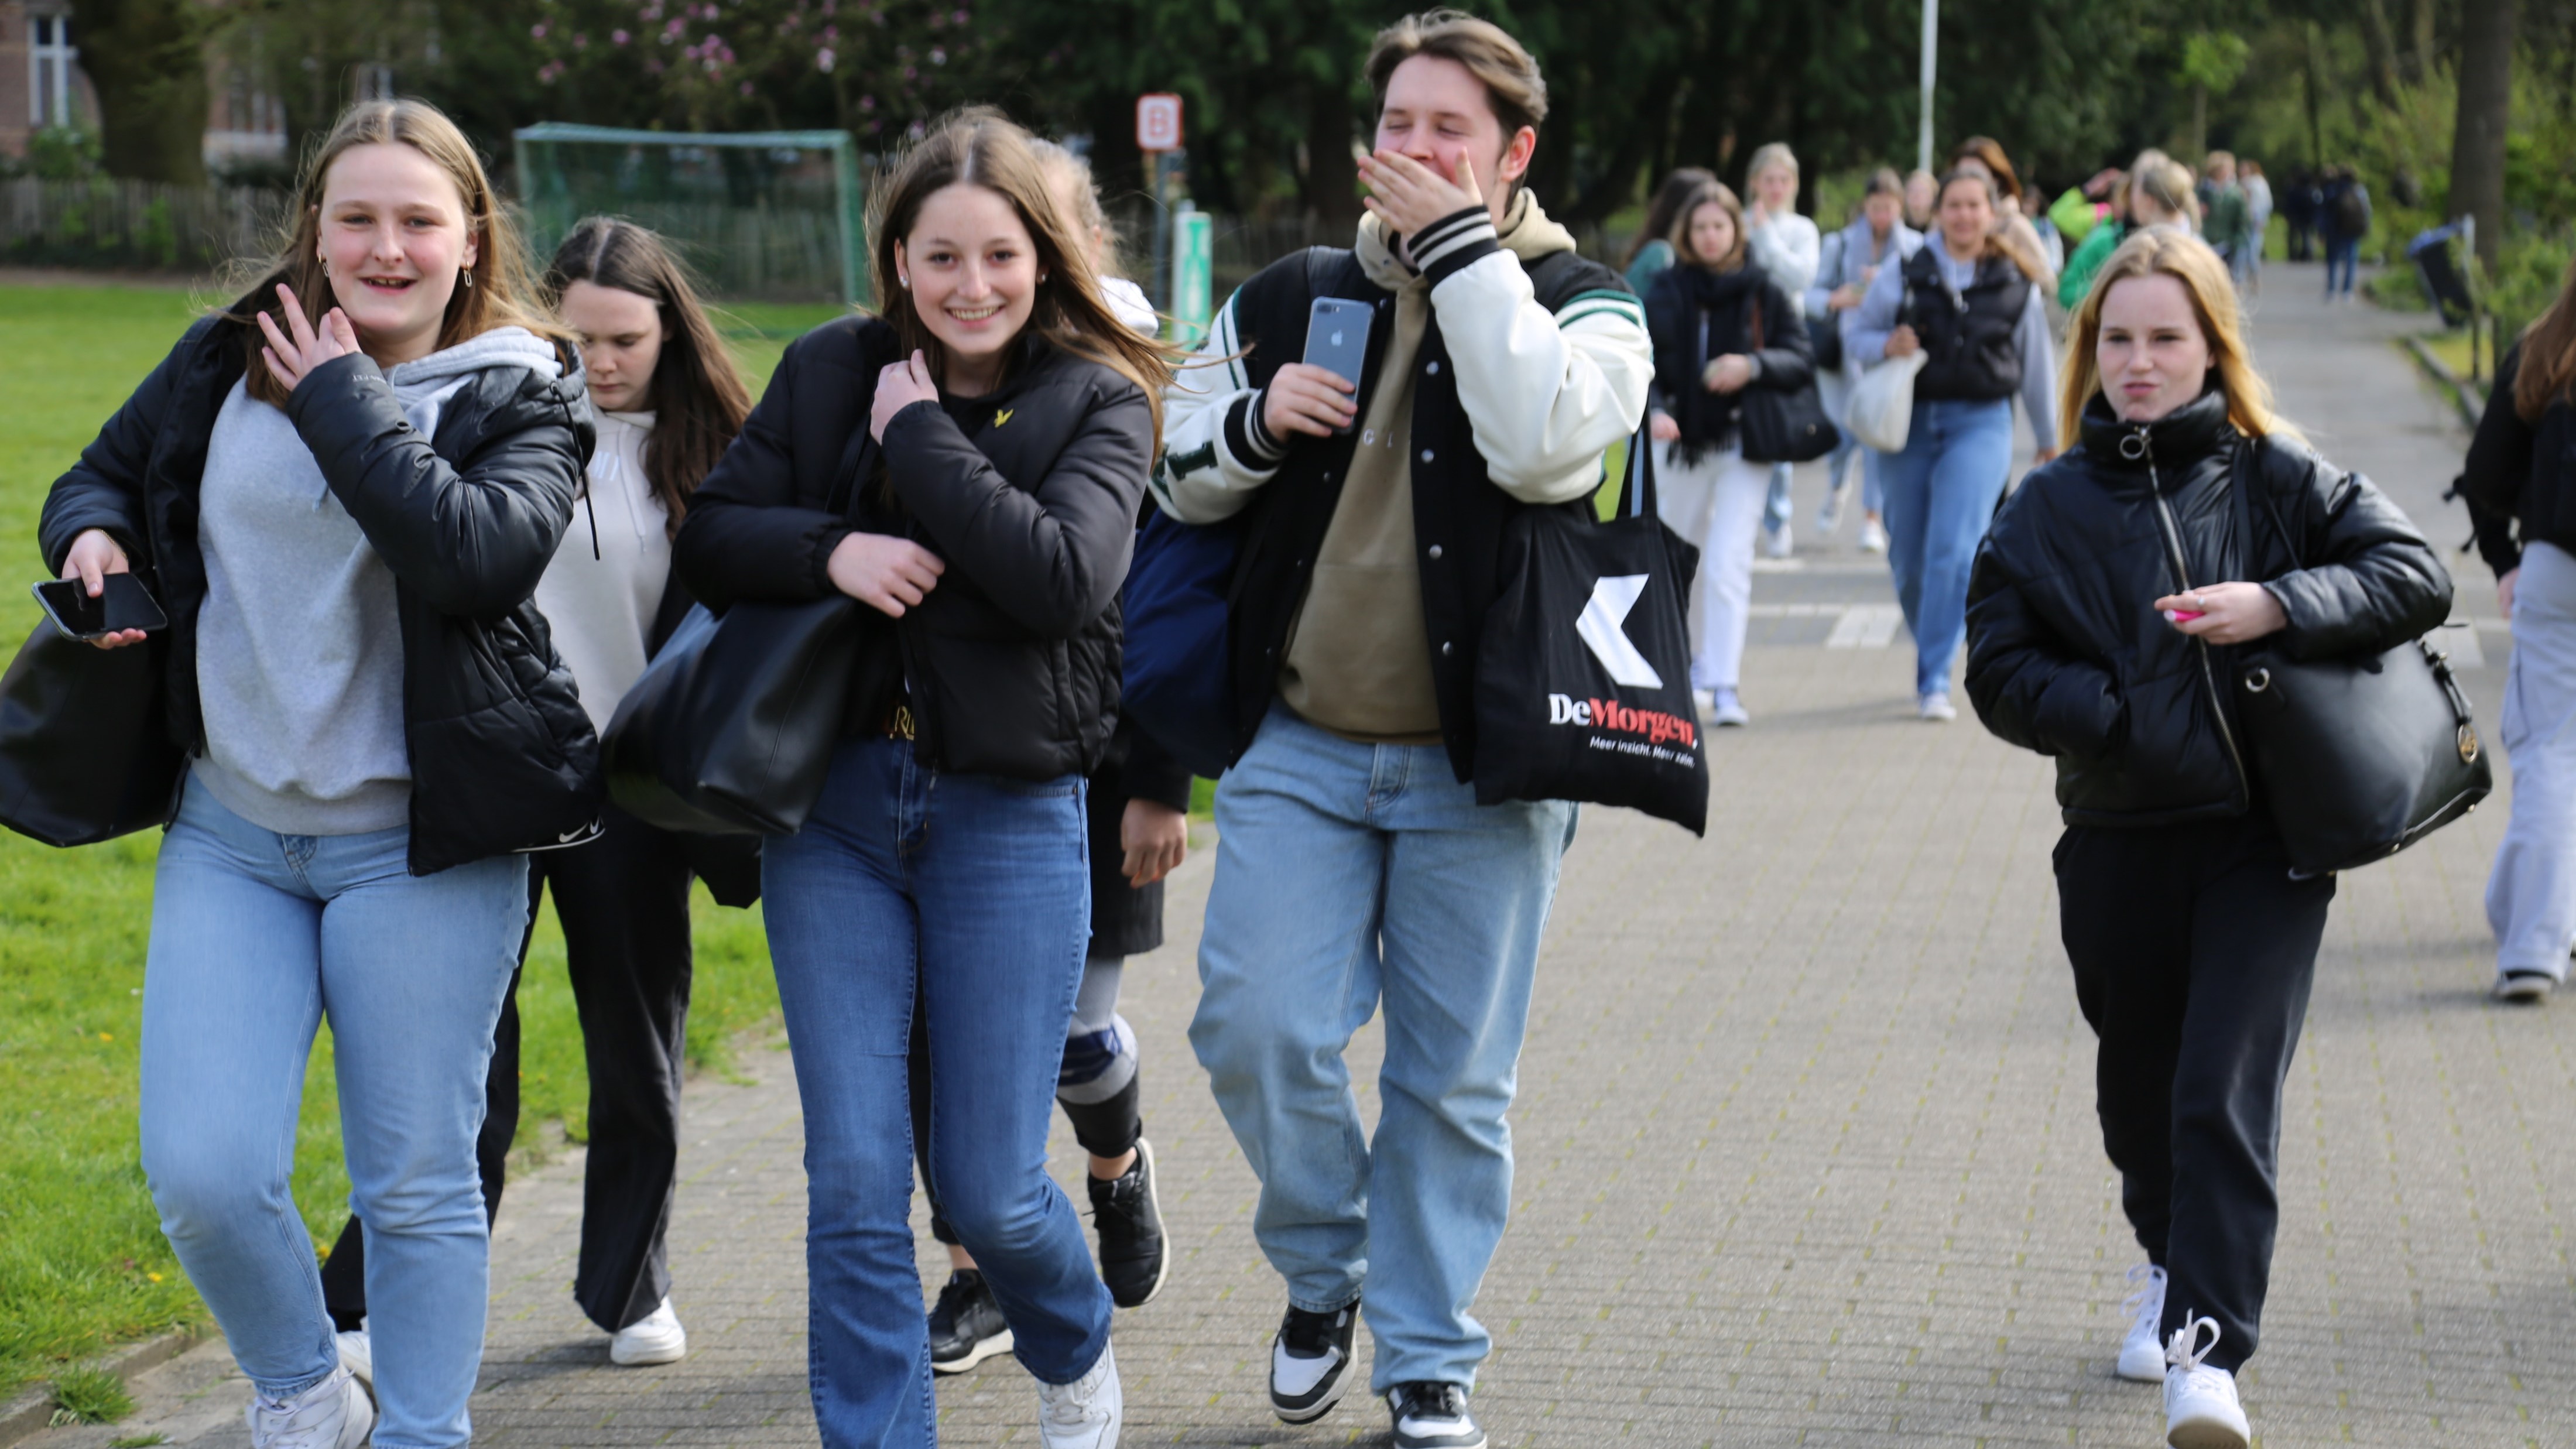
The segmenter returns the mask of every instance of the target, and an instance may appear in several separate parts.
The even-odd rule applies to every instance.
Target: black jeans
[[[2135,829],[2069,828],[2054,852],[2065,940],[2082,1012],[2098,1036],[2097,1107],[2107,1153],[2122,1175],[2124,1209],[2148,1258],[2168,1271],[2163,1336],[2203,1314],[2215,1320],[2222,1335],[2206,1361],[2233,1373],[2256,1349],[2279,1213],[2276,1174],[2284,1083],[2307,1007],[2316,959],[2335,885],[2332,877],[2292,881],[2278,837],[2260,815],[2246,820]]]
[[[685,1024],[692,972],[689,912],[690,868],[679,839],[611,808],[601,838],[581,846],[530,855],[530,918],[550,881],[566,939],[568,969],[583,1030],[590,1089],[583,1223],[575,1282],[575,1298],[592,1321],[613,1332],[649,1315],[669,1292],[665,1240],[675,1189]],[[497,1214],[519,1111],[519,1028],[515,977],[500,1020],[487,1086],[487,1115],[477,1146],[487,1213]],[[323,1269],[326,1302],[338,1328],[354,1329],[366,1314],[361,1221],[352,1215]]]

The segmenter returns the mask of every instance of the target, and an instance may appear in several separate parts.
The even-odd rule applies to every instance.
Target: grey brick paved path
[[[1745,676],[1757,727],[1715,740],[1716,829],[1706,842],[1617,811],[1588,815],[1550,928],[1514,1127],[1520,1166],[1514,1222],[1479,1303],[1497,1343],[1476,1403],[1500,1446],[2160,1443],[2156,1392],[2110,1376],[2130,1241],[2091,1114],[2091,1051],[2058,948],[2046,856],[2057,832],[2044,762],[1997,745],[1969,722],[1943,730],[1908,718],[1909,651],[1821,648],[1821,618],[1765,619]],[[2562,1205],[2576,1205],[2576,1007],[2491,1009],[2480,888],[2503,811],[2492,808],[2399,861],[2345,879],[2293,1083],[2283,1155],[2284,1219],[2265,1346],[2244,1384],[2264,1444],[2576,1445],[2576,1306]],[[694,1083],[673,1262],[695,1352],[669,1369],[616,1371],[569,1301],[575,1164],[558,1163],[512,1189],[497,1251],[490,1356],[475,1416],[489,1445],[807,1444],[798,1117],[783,1053],[753,1052],[753,1085]],[[1356,1399],[1320,1425],[1292,1431],[1264,1411],[1261,1367],[1282,1294],[1248,1234],[1252,1185],[1186,1048],[1195,929],[1209,873],[1196,859],[1172,893],[1173,945],[1131,965],[1125,1009],[1146,1043],[1148,1109],[1179,1259],[1165,1296],[1119,1323],[1131,1445],[1382,1443],[1383,1411]],[[2260,322],[2265,364],[2325,450],[2374,474],[2442,539],[2465,531],[2435,500],[2460,447],[2372,312],[2318,310],[2310,269],[2279,268]],[[163,1370],[149,1417],[181,1444],[237,1445],[240,1390],[215,1343]],[[1031,1382],[1007,1359],[940,1387],[943,1436],[953,1444],[1033,1444]],[[1810,549],[1806,569],[1761,576],[1759,600],[1883,603],[1887,584],[1844,545]],[[2463,607],[2493,614],[2483,569],[2464,564]],[[2490,722],[2502,674],[2470,675]],[[1060,1130],[1056,1167],[1070,1181],[1079,1159]],[[2505,636],[2486,629],[2484,656],[2501,665]]]

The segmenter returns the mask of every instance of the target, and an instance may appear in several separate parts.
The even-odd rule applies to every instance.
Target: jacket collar
[[[2191,463],[2230,444],[2236,435],[2228,419],[2225,394],[2211,386],[2193,401],[2159,419],[2143,423],[2126,422],[2114,416],[2106,397],[2099,394],[2087,405],[2081,419],[2082,440],[2087,451],[2103,466],[2136,470],[2152,465],[2169,469]]]
[[[1576,242],[1571,233],[1548,216],[1525,186],[1516,193],[1497,232],[1499,243],[1527,266],[1554,252],[1576,250]],[[1367,213],[1361,218],[1353,250],[1370,282],[1387,291],[1398,291],[1421,275],[1396,249],[1394,236],[1375,213]]]

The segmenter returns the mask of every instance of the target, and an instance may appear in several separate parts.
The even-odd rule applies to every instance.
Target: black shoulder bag
[[[1839,432],[1825,413],[1813,378],[1795,388],[1767,387],[1758,378],[1738,393],[1740,450],[1745,460],[1754,463],[1805,462],[1825,456],[1839,443]],[[1758,352],[1765,346],[1761,299],[1758,289],[1750,299],[1751,346]]]
[[[169,822],[186,758],[168,730],[165,696],[170,651],[166,629],[140,643],[106,651],[64,634],[49,620],[42,620],[0,679],[0,825],[55,847],[82,846]]]
[[[2475,808],[2493,789],[2492,773],[2465,696],[2453,676],[2445,653],[2421,638],[2367,657],[2301,661],[2259,643],[2236,651],[2237,702],[2262,790],[2296,876],[2313,876],[2359,867],[2395,854]],[[2249,569],[2256,557],[2249,495],[2261,473],[2260,452],[2270,444],[2259,439],[2246,447],[2230,480],[2239,538]],[[2294,570],[2301,567],[2297,539],[2286,537]]]
[[[741,601],[717,617],[703,605],[693,607],[620,702],[601,745],[612,802],[647,823],[667,830],[711,834],[795,834],[819,799],[835,748],[845,734],[847,704],[870,631],[891,621],[838,591],[825,598],[797,603]],[[872,441],[863,418],[842,460],[828,511],[846,518]]]
[[[1664,525],[1657,509],[1652,449],[1642,428],[1631,441],[1620,517],[1600,522],[1588,502],[1517,510],[1506,526],[1496,574],[1504,585],[1483,621],[1476,678],[1474,784],[1479,805],[1516,800],[1572,800],[1630,807],[1704,834],[1710,781],[1688,676],[1687,593],[1699,551]]]

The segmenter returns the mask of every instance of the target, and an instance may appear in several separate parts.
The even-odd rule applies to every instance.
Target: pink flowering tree
[[[528,29],[533,77],[558,97],[551,108],[558,118],[700,130],[837,127],[851,131],[864,145],[891,139],[974,94],[993,41],[965,0],[540,0]]]

